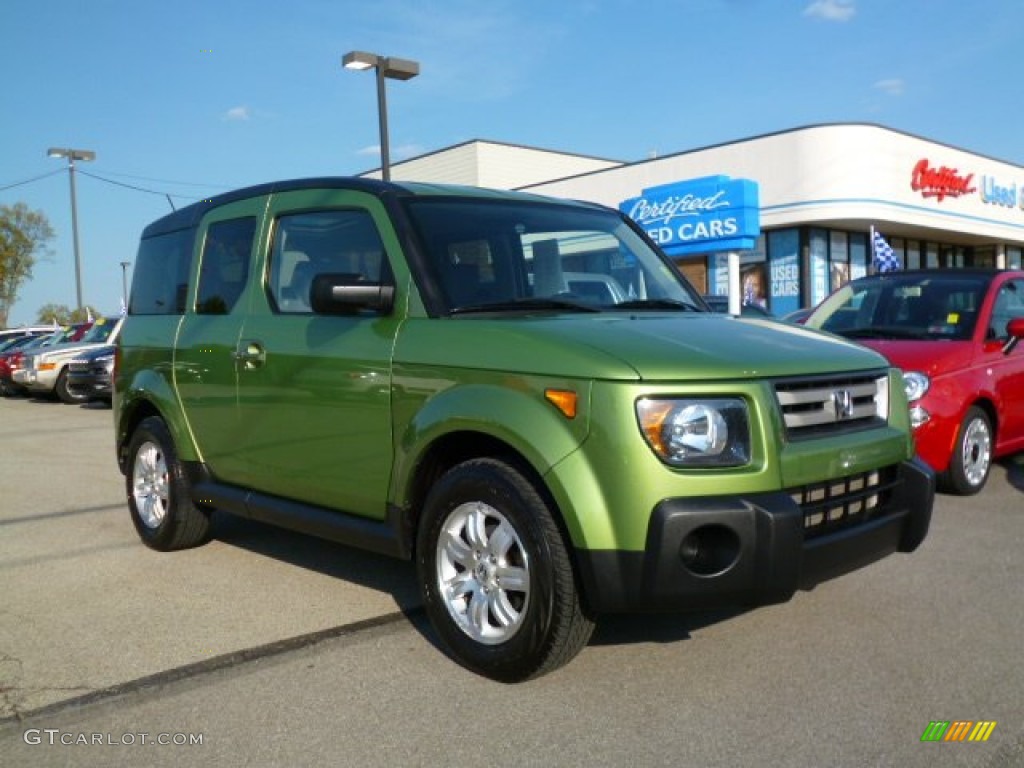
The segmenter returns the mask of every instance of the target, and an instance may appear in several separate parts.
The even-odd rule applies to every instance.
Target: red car
[[[882,273],[852,281],[827,298],[805,321],[806,326],[830,331],[873,348],[903,370],[918,455],[937,471],[940,489],[963,495],[975,494],[985,485],[993,459],[1024,450],[1024,345],[1018,343],[1024,336],[1024,271],[987,269],[937,269]]]

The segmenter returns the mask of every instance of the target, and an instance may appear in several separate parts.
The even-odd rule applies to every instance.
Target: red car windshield
[[[889,273],[852,281],[830,297],[811,315],[806,324],[850,338],[869,339],[964,340],[972,338],[981,305],[992,275],[960,274],[951,271],[946,273]]]

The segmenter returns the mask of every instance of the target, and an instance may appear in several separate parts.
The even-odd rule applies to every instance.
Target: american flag
[[[876,271],[882,273],[900,270],[901,266],[899,259],[893,249],[879,232],[873,231],[873,265]]]

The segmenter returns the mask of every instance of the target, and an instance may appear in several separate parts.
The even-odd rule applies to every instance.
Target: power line
[[[64,172],[65,168],[59,168],[45,174],[21,181],[17,182],[1,187],[0,188],[0,192],[37,181]]]
[[[79,168],[78,173],[106,183],[138,191],[168,197],[178,197],[193,200],[199,200],[205,198],[174,193],[173,195],[167,192],[145,188],[106,178],[83,170]]]
[[[199,197],[166,192],[133,185],[111,179],[91,173],[78,168],[79,173],[104,182],[142,192],[160,195],[170,198],[172,196],[192,200],[205,199],[205,197]],[[108,170],[107,174],[111,175],[169,184],[210,188],[231,189],[229,185],[178,181],[110,172]],[[0,187],[0,192],[44,179],[65,172],[66,168],[59,168],[47,173]]]
[[[226,189],[231,189],[231,185],[192,182],[169,180],[130,174],[108,171],[104,171],[106,175],[111,176],[157,182],[158,183],[210,188],[211,187]]]

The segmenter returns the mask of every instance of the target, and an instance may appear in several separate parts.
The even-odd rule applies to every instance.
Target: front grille
[[[788,438],[797,439],[836,434],[872,427],[884,423],[888,415],[888,377],[886,371],[861,374],[778,380],[774,385],[777,400],[781,409]]]
[[[805,539],[811,539],[861,524],[889,513],[891,495],[898,482],[898,467],[892,466],[822,482],[789,489],[790,495],[803,511]]]

